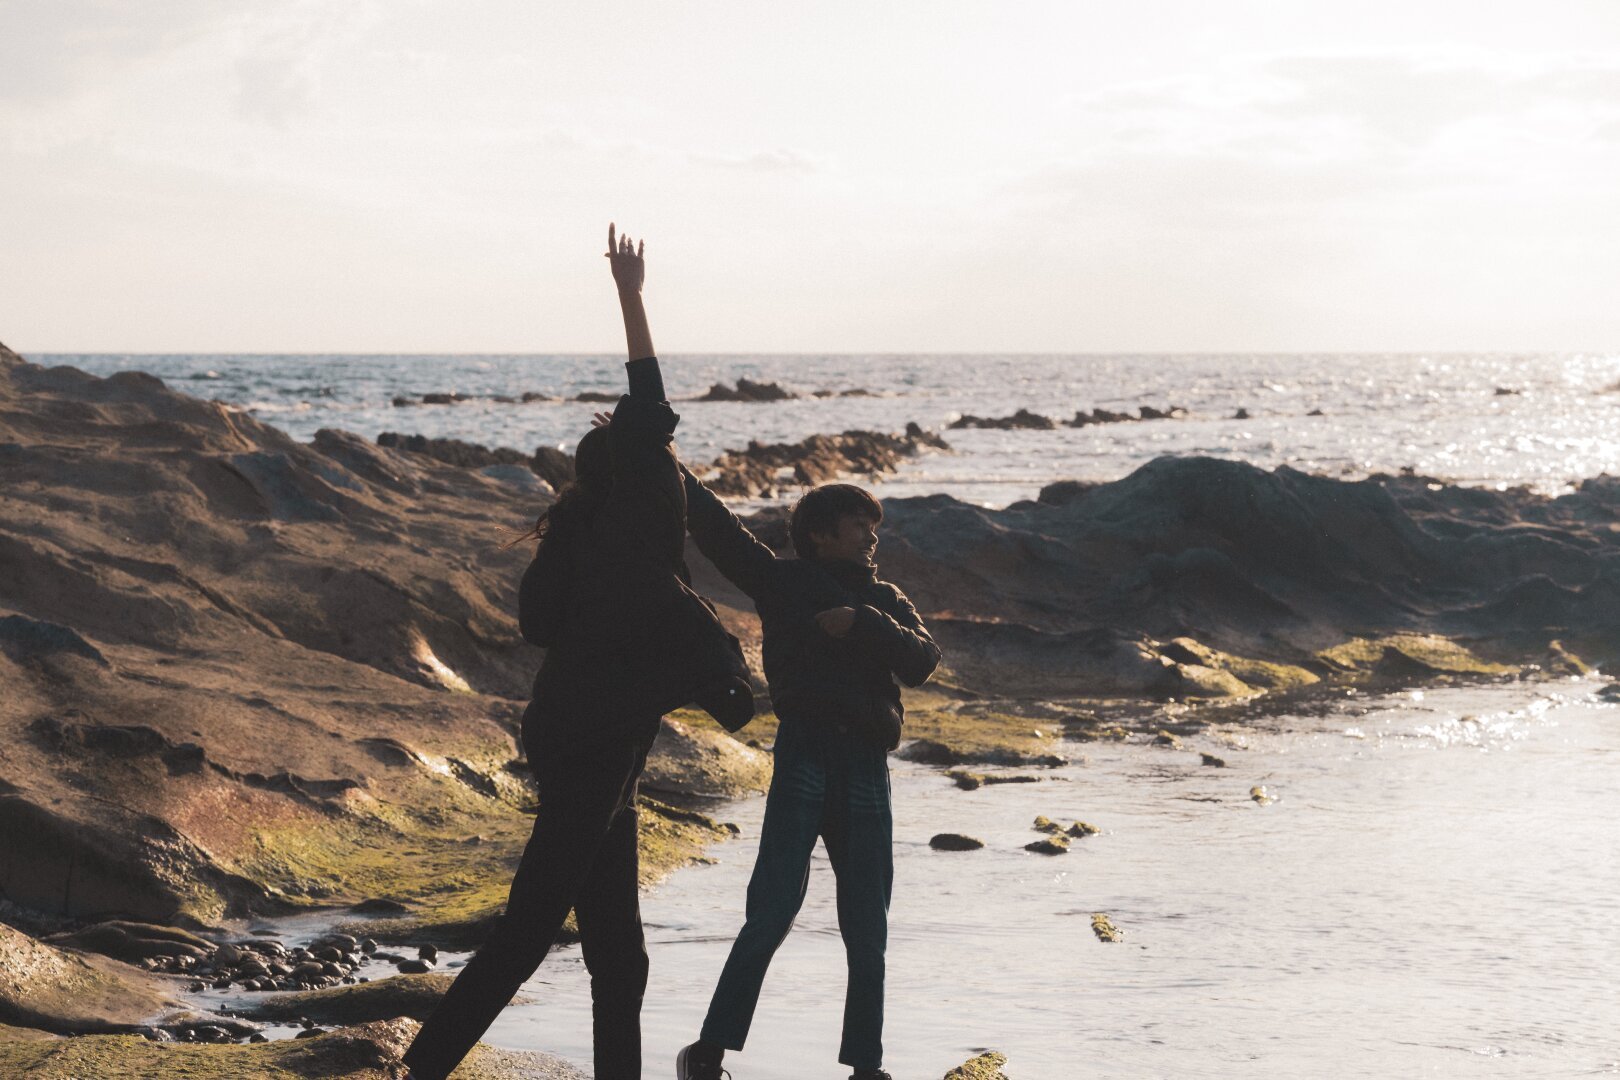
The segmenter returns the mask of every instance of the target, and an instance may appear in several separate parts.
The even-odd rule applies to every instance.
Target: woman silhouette
[[[575,480],[530,530],[540,543],[518,591],[523,637],[547,649],[522,726],[522,740],[537,781],[541,804],[504,912],[403,1055],[410,1080],[445,1080],[541,962],[571,908],[575,911],[592,994],[596,1080],[640,1080],[640,1009],[649,971],[638,902],[636,788],[664,710],[695,701],[734,730],[753,715],[742,654],[705,602],[691,592],[684,560],[685,492],[672,442],[678,418],[667,402],[641,296],[645,251],[610,227],[608,256],[621,301],[627,340],[629,393],[578,443]]]

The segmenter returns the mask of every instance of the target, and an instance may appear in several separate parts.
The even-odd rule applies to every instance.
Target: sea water
[[[1042,782],[960,790],[937,770],[894,762],[895,873],[888,959],[887,1067],[898,1078],[931,1080],[985,1047],[1006,1053],[1015,1080],[1203,1078],[1565,1077],[1620,1074],[1620,846],[1614,837],[1620,770],[1620,708],[1597,700],[1591,680],[1416,691],[1366,700],[1350,695],[1311,716],[1281,716],[1186,738],[1184,749],[1108,743],[1067,744],[1075,764],[1041,772]],[[742,827],[742,839],[710,849],[716,864],[681,871],[643,900],[653,970],[643,1017],[648,1077],[671,1075],[674,1051],[695,1037],[742,912],[764,804],[758,798],[719,811]],[[771,968],[745,1052],[727,1057],[737,1080],[834,1080],[848,1075],[836,1062],[845,974],[831,870],[818,847],[804,909]],[[546,1049],[590,1066],[589,982],[575,946],[553,953],[487,1037],[499,1046]],[[1035,815],[1100,827],[1059,857],[1025,852]],[[985,840],[979,852],[934,852],[929,837],[950,830]],[[1092,932],[1091,914],[1105,912],[1125,937],[1104,944]],[[1278,800],[1262,807],[1249,794],[1258,785]],[[1224,769],[1201,765],[1201,751],[1222,757]]]
[[[1470,485],[1527,485],[1553,495],[1586,477],[1620,470],[1620,353],[1587,354],[1058,356],[970,355],[672,356],[663,365],[672,398],[696,398],[717,381],[775,381],[805,397],[778,403],[678,402],[680,451],[690,461],[705,462],[751,441],[778,442],[853,429],[899,431],[910,421],[938,430],[964,414],[998,418],[1026,408],[1060,423],[1092,408],[1134,413],[1142,406],[1188,408],[1188,419],[1054,428],[1050,431],[957,430],[945,432],[954,452],[921,456],[881,483],[885,497],[946,492],[980,505],[1005,505],[1056,479],[1115,480],[1159,455],[1207,455],[1351,478],[1410,467],[1425,475]],[[99,375],[132,368],[160,376],[182,390],[240,407],[306,441],[321,427],[343,428],[371,439],[384,430],[528,449],[541,445],[573,447],[600,406],[566,401],[499,404],[488,397],[540,393],[563,399],[587,391],[616,393],[624,387],[623,365],[613,356],[103,355],[35,355],[36,362],[70,364]],[[393,399],[454,391],[472,398],[454,405],[395,407]],[[867,390],[872,396],[815,398],[811,393]]]

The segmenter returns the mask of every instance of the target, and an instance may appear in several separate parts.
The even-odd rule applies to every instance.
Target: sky
[[[21,352],[611,352],[623,343],[604,251],[608,221],[647,243],[647,306],[660,350],[690,352],[1182,352],[1614,350],[1620,344],[1620,5],[1613,0],[1272,0],[1097,2],[646,0],[0,0],[0,339]]]

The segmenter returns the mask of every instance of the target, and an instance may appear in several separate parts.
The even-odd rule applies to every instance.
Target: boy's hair
[[[811,533],[833,533],[842,517],[855,516],[879,524],[883,519],[883,510],[878,500],[866,490],[854,485],[837,483],[818,486],[801,497],[791,511],[789,530],[795,553],[802,558],[814,557],[817,551]]]

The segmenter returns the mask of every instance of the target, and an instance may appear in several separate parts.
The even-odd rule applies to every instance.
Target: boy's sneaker
[[[730,1074],[721,1067],[722,1055],[706,1048],[697,1042],[684,1047],[677,1052],[676,1067],[676,1080],[730,1080]]]
[[[875,1070],[857,1069],[851,1075],[850,1080],[893,1080],[892,1076],[887,1071],[880,1069]]]

